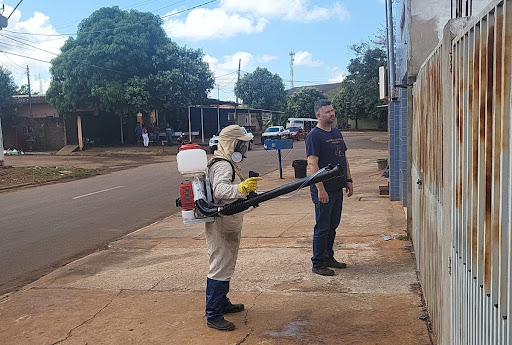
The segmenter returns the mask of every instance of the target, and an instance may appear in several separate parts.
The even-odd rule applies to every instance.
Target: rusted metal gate
[[[440,272],[443,265],[441,251],[442,214],[443,166],[443,123],[442,114],[443,84],[441,80],[442,74],[442,45],[439,45],[424,65],[418,77],[413,90],[413,107],[414,117],[412,134],[413,152],[411,165],[412,175],[413,239],[424,297],[436,330],[442,326],[440,301],[442,297]]]
[[[512,0],[493,1],[493,2],[452,40],[451,56],[441,56],[443,51],[440,46],[423,66],[413,90],[414,104],[412,178],[422,180],[423,187],[413,192],[414,241],[424,293],[436,333],[450,326],[450,344],[512,344],[511,319],[512,298],[511,213],[511,161],[510,152],[511,126],[511,107]],[[439,261],[439,237],[451,230],[451,236],[451,325],[438,323],[444,297],[436,295],[437,287],[447,282],[439,281],[437,271],[448,263]],[[444,87],[451,87],[452,97],[440,97],[436,88],[443,88],[443,77],[451,77],[451,83],[444,83]],[[450,185],[443,184],[443,167],[451,166]],[[443,125],[450,121],[450,138],[440,136]],[[451,59],[451,71],[441,68],[443,59]],[[442,102],[451,102],[451,112],[440,111]],[[443,139],[452,143],[448,156],[443,149]],[[442,220],[450,217],[451,229],[444,228]],[[448,195],[451,200],[443,200]]]

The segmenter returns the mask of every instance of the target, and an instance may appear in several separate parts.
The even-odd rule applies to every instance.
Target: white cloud
[[[271,19],[308,23],[315,21],[327,20],[333,18],[346,21],[351,15],[339,1],[327,7],[321,7],[317,5],[311,5],[309,0],[223,0],[218,8],[213,9],[203,8],[194,9],[184,18],[175,17],[178,11],[174,10],[164,15],[164,29],[171,38],[184,38],[192,41],[229,38],[241,34],[247,35],[262,32]]]
[[[234,101],[235,97],[233,91],[237,78],[239,60],[240,64],[241,74],[253,71],[255,58],[251,53],[241,51],[230,55],[223,56],[221,61],[217,58],[212,56],[206,55],[202,59],[208,63],[210,68],[214,73],[216,84],[215,89],[210,92],[210,97],[217,98],[219,92],[221,99]]]
[[[238,12],[260,16],[267,18],[280,18],[287,21],[308,22],[337,18],[341,20],[345,20],[349,18],[349,13],[340,2],[335,2],[332,6],[326,7],[312,6],[310,0],[223,0],[220,7],[229,12]]]
[[[220,38],[228,38],[240,34],[249,34],[262,32],[268,22],[263,18],[251,18],[243,17],[238,14],[229,14],[221,9],[209,9],[201,8],[192,11],[185,20],[177,19],[173,17],[168,17],[164,19],[163,28],[171,38],[184,38],[192,40],[200,40]]]
[[[323,62],[320,60],[313,60],[312,53],[311,53],[307,51],[299,51],[295,53],[294,65],[297,66],[301,66],[318,67],[323,65]]]
[[[41,92],[40,87],[42,83],[43,91],[47,91],[50,81],[50,77],[49,70],[50,64],[42,61],[49,61],[56,57],[67,38],[68,37],[44,36],[45,35],[57,35],[58,33],[50,22],[50,17],[40,12],[35,12],[31,17],[26,20],[21,20],[22,15],[20,10],[16,10],[9,19],[8,23],[8,27],[0,32],[2,40],[0,47],[0,64],[4,66],[12,72],[17,85],[27,84],[26,69],[27,65],[29,66],[31,78],[31,89],[36,92]],[[11,14],[13,8],[5,5],[5,13]],[[27,32],[40,34],[42,35],[29,35],[21,34]],[[9,31],[15,31],[15,33]]]
[[[235,53],[231,55],[223,56],[223,61],[221,62],[216,58],[211,56],[205,55],[204,60],[209,64],[211,69],[215,72],[220,71],[224,74],[239,70],[238,69],[238,65],[240,60],[240,67],[242,71],[247,71],[247,69],[252,69],[254,57],[251,53],[241,51]],[[216,73],[217,76],[221,74]]]
[[[276,56],[265,54],[259,57],[258,56],[258,61],[262,63],[267,63],[271,61],[277,60],[279,58]]]
[[[346,75],[346,71],[345,73],[341,68],[337,67],[333,67],[331,72],[331,76],[328,80],[329,83],[337,83],[341,82],[345,79]]]

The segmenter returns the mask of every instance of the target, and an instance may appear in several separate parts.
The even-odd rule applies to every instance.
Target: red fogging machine
[[[200,148],[198,144],[188,144],[180,147],[177,157],[178,170],[182,175],[192,177],[191,180],[187,180],[181,183],[180,188],[180,196],[176,201],[176,206],[182,208],[182,216],[184,224],[189,224],[207,222],[212,222],[216,216],[231,215],[242,212],[250,208],[251,206],[256,207],[260,203],[334,177],[343,176],[343,171],[339,165],[330,165],[321,169],[312,175],[259,194],[255,193],[251,193],[247,198],[239,199],[229,204],[222,205],[213,203],[211,184],[209,178],[206,152]]]

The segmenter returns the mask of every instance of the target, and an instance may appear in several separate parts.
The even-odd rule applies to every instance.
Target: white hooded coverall
[[[240,241],[243,222],[243,213],[240,213],[232,215],[215,217],[215,222],[205,223],[205,227],[206,239],[209,257],[209,269],[208,278],[221,281],[229,281],[234,272],[237,258]],[[245,195],[240,192],[238,188],[242,176],[240,168],[236,163],[231,164],[232,155],[239,140],[248,141],[252,139],[244,134],[238,125],[232,125],[223,129],[219,136],[218,147],[214,154],[214,157],[223,159],[212,164],[209,169],[209,176],[212,186],[214,202],[221,204],[227,204],[241,198],[245,198]],[[224,159],[230,160],[229,162]]]
[[[208,278],[223,281],[229,281],[234,272],[238,253],[243,222],[243,213],[239,213],[232,215],[215,217],[215,222],[205,223],[205,227],[206,239],[209,257],[209,269]],[[231,164],[226,161],[222,160],[213,164],[209,170],[209,177],[211,181],[214,198],[216,203],[223,204],[227,204],[245,196],[239,191],[237,186],[241,181],[237,175],[232,183],[233,170]]]

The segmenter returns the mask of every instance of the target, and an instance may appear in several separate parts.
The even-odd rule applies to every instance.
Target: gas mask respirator
[[[246,159],[246,154],[248,150],[248,142],[246,141],[238,140],[231,158],[233,162],[237,163],[241,162],[245,157]]]

